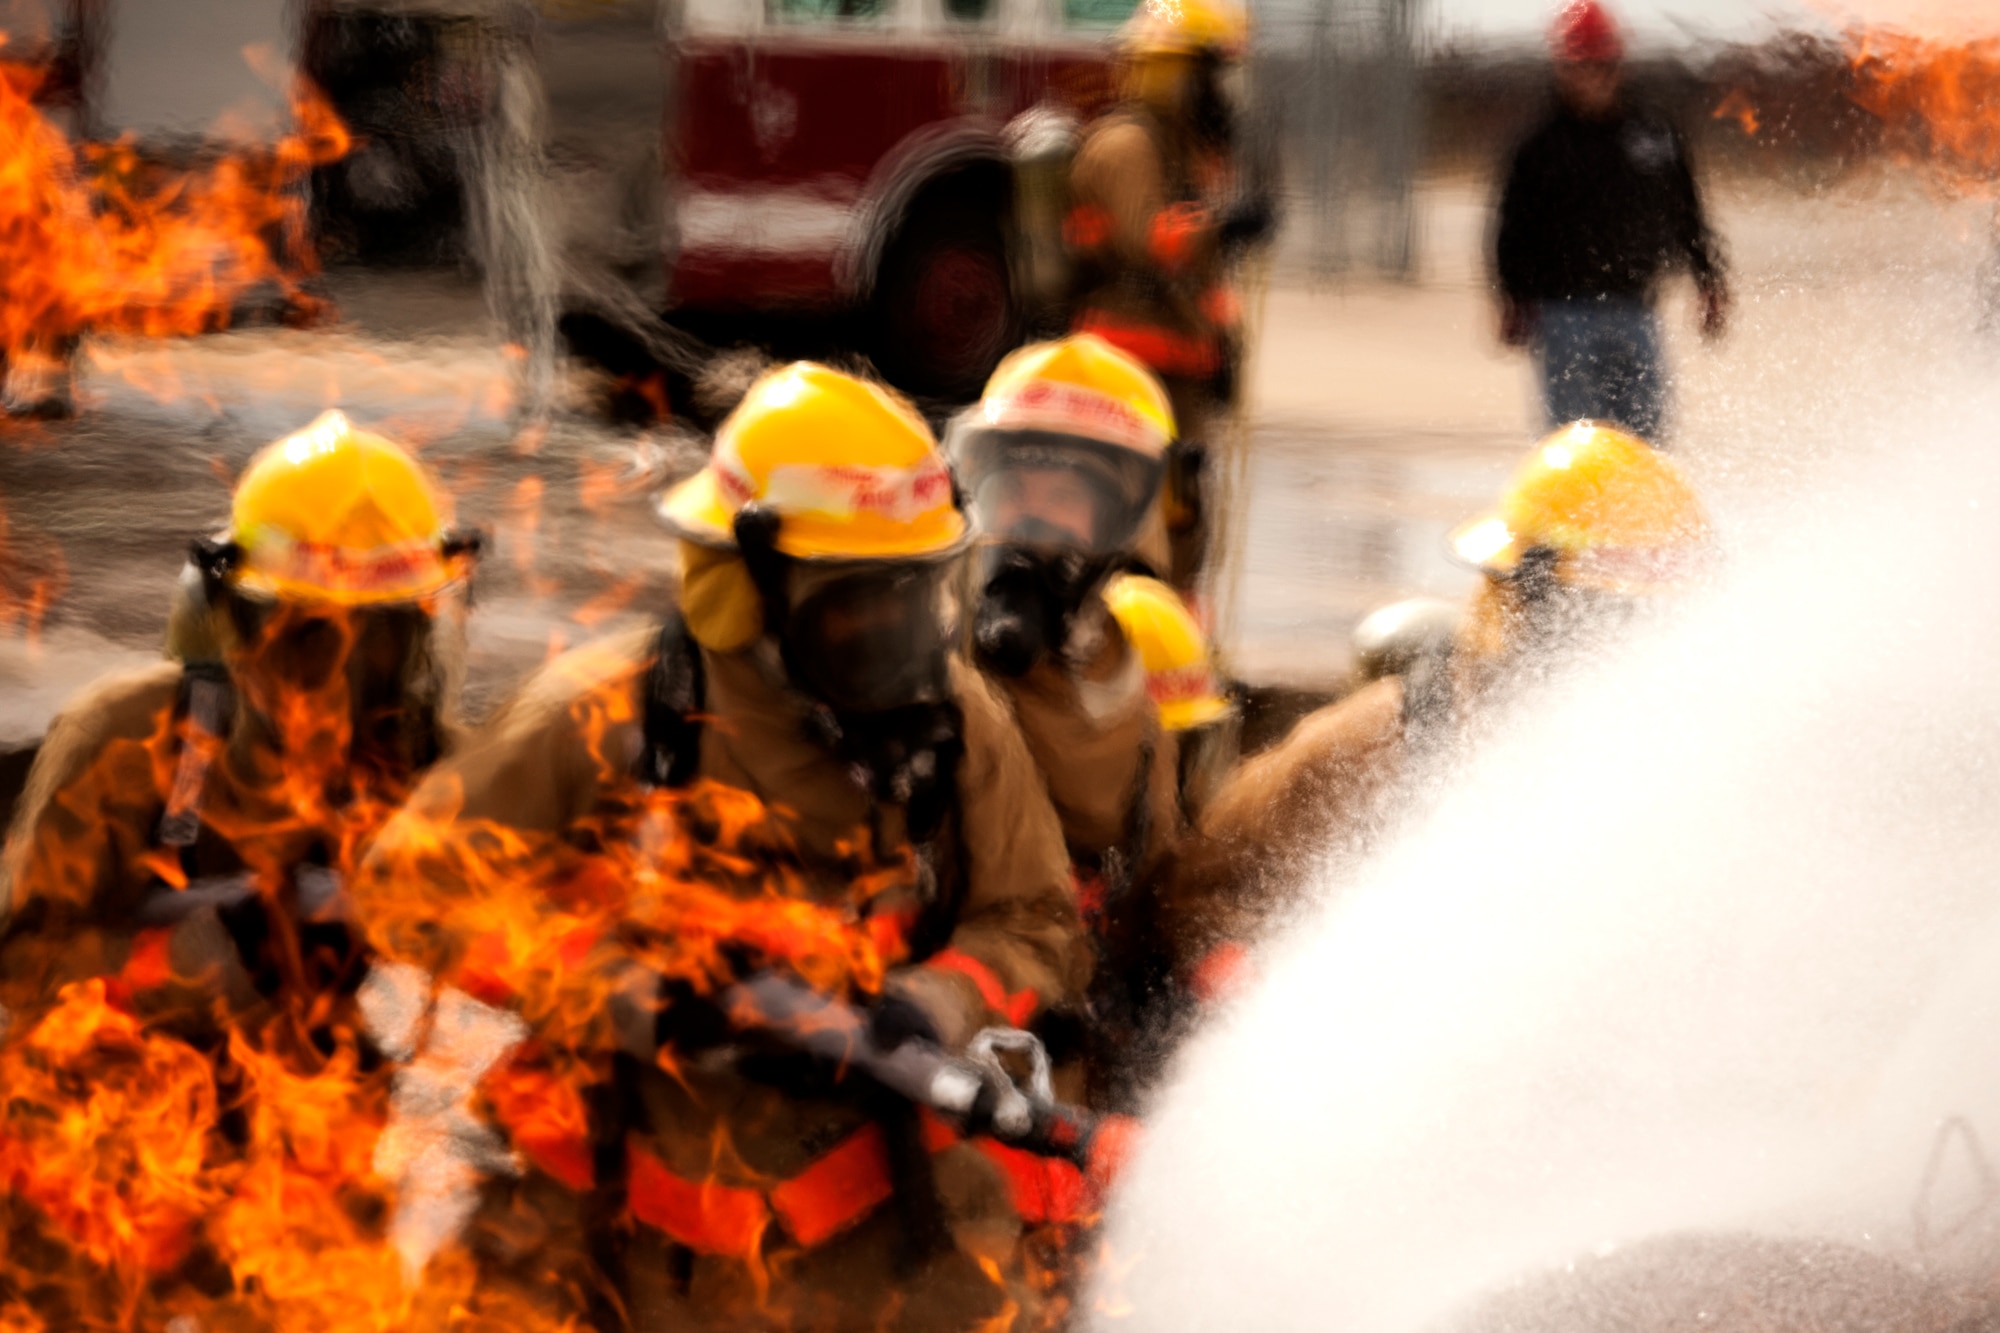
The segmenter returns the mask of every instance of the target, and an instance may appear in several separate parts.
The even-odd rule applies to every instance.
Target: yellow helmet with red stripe
[[[1180,597],[1167,585],[1153,578],[1120,574],[1107,584],[1103,596],[1129,643],[1138,651],[1146,676],[1148,691],[1158,709],[1163,728],[1173,733],[1191,730],[1228,715],[1234,709],[1218,681],[1202,631]]]
[[[970,527],[955,502],[951,477],[930,430],[913,408],[881,387],[813,362],[797,362],[763,375],[719,429],[708,465],[661,497],[659,512],[675,533],[704,546],[734,549],[736,516],[748,505],[757,504],[779,520],[773,547],[782,554],[803,560],[886,560],[943,557],[963,547]]]
[[[390,439],[353,427],[342,413],[330,410],[304,429],[267,446],[252,459],[235,490],[229,536],[235,550],[228,577],[236,589],[266,597],[325,601],[349,607],[417,601],[443,591],[465,573],[448,535],[440,496],[415,460]]]
[[[1676,464],[1638,438],[1604,422],[1580,421],[1552,433],[1535,447],[1505,490],[1495,511],[1465,523],[1449,536],[1455,557],[1493,576],[1510,577],[1531,549],[1553,552],[1555,577],[1566,586],[1625,594],[1661,592],[1683,587],[1701,574],[1713,556],[1712,533],[1705,510]]]
[[[947,448],[985,533],[1003,542],[1039,532],[1039,543],[1066,545],[1101,554],[1126,549],[1156,500],[1176,425],[1171,403],[1159,381],[1142,363],[1095,335],[1081,334],[1019,348],[996,368],[978,404],[957,416],[947,434]],[[1074,509],[1057,531],[1033,501],[1023,502],[1032,476],[1064,471],[1088,497],[1089,523]]]
[[[1002,429],[1051,430],[1096,439],[1149,456],[1160,456],[1176,433],[1172,403],[1160,382],[1142,362],[1093,334],[1083,333],[1021,347],[1002,360],[989,379],[976,411],[987,425]]]

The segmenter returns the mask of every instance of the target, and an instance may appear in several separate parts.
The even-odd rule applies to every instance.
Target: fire
[[[38,638],[45,615],[67,584],[67,569],[59,548],[53,541],[31,541],[27,534],[17,534],[12,528],[6,511],[0,508],[0,635],[22,632],[32,642]]]
[[[205,1156],[219,1113],[208,1061],[188,1045],[145,1031],[136,1019],[112,1006],[105,981],[93,980],[64,988],[55,1006],[0,1054],[0,1078],[7,1090],[8,1113],[0,1137],[0,1173],[14,1202],[30,1205],[75,1254],[109,1276],[115,1291],[98,1294],[126,1305],[137,1301],[150,1276],[170,1270],[188,1255],[198,1222],[224,1198],[225,1178],[208,1169]]]
[[[262,1327],[328,1333],[457,1328],[582,1329],[585,1315],[562,1304],[590,1275],[583,1236],[524,1288],[474,1255],[462,1234],[490,1190],[534,1167],[579,1198],[596,1188],[592,1110],[632,1032],[681,995],[714,995],[748,969],[781,968],[827,994],[865,999],[906,954],[907,919],[875,906],[915,882],[913,857],[876,857],[862,835],[839,849],[841,893],[818,887],[778,812],[744,791],[706,782],[673,791],[633,782],[619,744],[637,723],[630,692],[600,682],[582,691],[576,718],[600,781],[596,813],[547,832],[459,819],[451,793],[399,813],[364,863],[364,849],[407,794],[393,766],[367,760],[374,721],[347,696],[347,661],[370,650],[364,627],[282,606],[259,640],[229,659],[255,728],[204,744],[172,709],[146,739],[112,743],[62,798],[61,836],[39,844],[23,878],[34,896],[93,921],[109,827],[149,828],[192,748],[209,765],[201,822],[235,848],[269,909],[280,984],[253,1013],[162,1004],[162,983],[183,983],[169,939],[142,936],[134,946],[51,937],[43,977],[6,976],[17,1025],[0,1040],[0,1159],[13,1215],[47,1237],[43,1249],[0,1251],[0,1294],[39,1293],[0,1311],[18,1326],[76,1327],[79,1307],[104,1326],[159,1326],[185,1314],[203,1328]],[[376,960],[360,990],[328,983],[282,896],[310,847],[341,874]],[[763,1323],[784,1327],[784,1254],[745,1242],[745,1294]],[[708,1182],[720,1196],[757,1199],[765,1188],[719,1121],[707,1151]],[[987,1256],[1003,1329],[1022,1317],[997,1255]],[[188,878],[170,853],[148,863],[167,882]],[[1047,1296],[1062,1281],[1053,1268],[1033,1288]],[[570,669],[596,673],[603,664],[583,653]],[[363,1059],[364,1032],[385,1060]],[[212,1036],[177,1036],[186,1021]]]
[[[272,146],[233,152],[191,172],[164,171],[145,162],[129,137],[110,144],[75,147],[37,111],[32,99],[43,75],[19,62],[0,62],[0,351],[16,362],[24,356],[62,359],[76,338],[91,331],[166,336],[210,331],[228,325],[235,301],[260,284],[272,284],[294,311],[315,312],[319,305],[301,284],[316,268],[305,231],[305,194],[297,188],[307,170],[345,155],[351,139],[323,96],[301,81],[291,103],[297,128]]]
[[[243,702],[257,719],[210,737],[175,707],[163,708],[147,737],[111,741],[55,799],[15,880],[13,909],[43,922],[36,935],[8,941],[6,984],[12,1020],[0,1042],[0,1164],[15,1241],[0,1250],[0,1292],[23,1293],[22,1312],[53,1327],[159,1327],[184,1314],[201,1327],[259,1327],[354,1333],[446,1326],[448,1312],[469,1300],[475,1273],[469,1261],[449,1258],[424,1284],[411,1283],[387,1229],[389,1189],[371,1168],[387,1114],[388,1072],[360,1058],[357,1025],[339,963],[282,906],[314,848],[334,875],[351,866],[370,831],[401,802],[408,770],[382,760],[394,741],[349,693],[346,662],[369,646],[351,622],[280,608],[259,640],[232,656]],[[247,1009],[210,983],[222,961],[181,958],[183,934],[168,925],[121,932],[116,917],[135,883],[150,895],[193,886],[171,847],[126,847],[119,833],[157,828],[162,800],[187,785],[199,791],[201,822],[241,857],[250,894],[264,896],[275,989]]]
[[[1761,123],[1756,109],[1749,96],[1740,89],[1730,91],[1710,115],[1713,120],[1733,120],[1746,136],[1757,135]]]
[[[2000,38],[1949,44],[1895,31],[1864,30],[1851,35],[1852,100],[1881,120],[1890,146],[1939,167],[1963,188],[1990,188],[2000,180]]]
[[[857,846],[849,852],[852,890],[837,901],[816,900],[797,851],[772,810],[747,792],[703,781],[681,790],[644,787],[628,778],[609,741],[635,722],[626,693],[604,687],[585,692],[577,714],[603,783],[599,811],[560,831],[530,831],[460,818],[450,795],[400,814],[353,889],[377,954],[427,979],[442,1003],[454,995],[520,1018],[528,1040],[479,1081],[483,1110],[514,1152],[565,1187],[581,1191],[593,1183],[588,1090],[610,1082],[612,1062],[633,1022],[646,1023],[678,994],[715,995],[747,968],[781,967],[828,994],[862,996],[879,990],[887,968],[905,956],[902,938],[868,911],[874,898],[914,873],[906,858],[879,864]],[[737,1193],[752,1175],[720,1126],[708,1153],[711,1179]],[[764,1315],[770,1280],[757,1245],[745,1243],[746,1276]],[[679,1078],[670,1050],[659,1057],[662,1070]]]

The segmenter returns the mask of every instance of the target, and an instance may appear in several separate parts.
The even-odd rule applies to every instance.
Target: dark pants
[[[1639,298],[1582,298],[1544,301],[1539,306],[1537,351],[1541,366],[1545,409],[1552,428],[1581,418],[1610,421],[1658,445],[1665,422],[1667,383],[1661,356],[1658,319],[1650,304]]]

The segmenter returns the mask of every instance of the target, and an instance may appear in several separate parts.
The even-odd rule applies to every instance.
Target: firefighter
[[[1144,667],[1103,597],[1106,584],[1132,557],[1143,523],[1155,505],[1175,425],[1171,405],[1157,380],[1136,360],[1090,334],[1020,348],[997,367],[980,401],[953,421],[945,444],[981,530],[972,640],[976,659],[1006,695],[1045,781],[1083,884],[1086,915],[1100,914],[1170,849],[1179,823],[1174,791],[1176,752],[1148,696]]]
[[[1241,721],[1239,706],[1218,677],[1203,630],[1181,598],[1166,584],[1144,576],[1125,574],[1114,578],[1104,592],[1105,601],[1127,640],[1137,650],[1146,674],[1147,689],[1164,731],[1175,738],[1177,754],[1177,791],[1183,816],[1193,824],[1238,759]]]
[[[1089,971],[1058,821],[1007,705],[957,653],[955,570],[973,535],[931,434],[914,410],[876,385],[808,362],[765,373],[719,429],[707,467],[663,496],[659,512],[680,543],[681,603],[664,623],[553,661],[465,752],[441,766],[381,837],[355,895],[363,920],[390,919],[402,905],[401,858],[500,828],[587,844],[604,836],[606,813],[654,797],[719,790],[754,795],[790,852],[746,846],[740,860],[769,869],[770,916],[815,903],[846,914],[895,964],[872,1002],[877,1040],[923,1037],[957,1050],[983,1028],[1023,1026],[1042,1007],[1074,1004]],[[1034,1310],[1016,1262],[1020,1225],[990,1157],[828,1071],[807,1078],[784,1061],[682,1056],[678,1023],[701,1006],[684,994],[664,1007],[660,1051],[642,1031],[612,1093],[593,1092],[587,1185],[602,1197],[590,1214],[616,1213],[593,1246],[620,1308],[640,1327],[970,1328]],[[483,1211],[472,1242],[489,1259],[531,1276],[549,1266],[518,1232],[520,1193]]]
[[[22,1296],[52,1326],[163,1326],[173,1315],[234,1326],[298,1292],[264,1288],[241,1268],[243,1235],[219,1203],[252,1176],[299,1169],[272,1108],[256,1095],[277,1068],[338,1096],[333,1120],[365,1125],[387,1091],[369,1072],[356,995],[365,961],[344,914],[343,873],[374,826],[398,807],[419,773],[454,741],[464,590],[477,544],[446,526],[439,494],[403,450],[330,414],[256,455],[238,483],[227,530],[196,543],[170,615],[169,661],[103,678],[80,693],[55,720],[37,756],[0,858],[0,993],[7,1041],[33,1068],[58,1058],[105,1082],[72,1089],[77,1108],[12,1089],[0,1136],[33,1143],[49,1117],[90,1106],[96,1163],[85,1181],[56,1153],[46,1176],[0,1202],[12,1247],[35,1257],[37,1283]],[[261,1245],[294,1247],[302,1264],[331,1234],[304,1208],[296,1235],[261,1234]],[[344,1194],[357,1234],[385,1201],[358,1180]],[[94,1235],[127,1234],[108,1263]]]
[[[1226,280],[1228,258],[1272,231],[1275,213],[1266,194],[1243,190],[1235,178],[1236,126],[1224,84],[1247,44],[1248,16],[1230,0],[1148,0],[1121,32],[1121,103],[1086,130],[1070,172],[1071,207],[1064,228],[1075,277],[1074,331],[1093,333],[1138,358],[1160,376],[1169,393],[1181,432],[1169,462],[1162,517],[1143,545],[1153,572],[1183,590],[1192,588],[1205,564],[1208,524],[1201,482],[1216,420],[1233,399],[1239,347],[1237,301]]]
[[[416,777],[452,743],[463,634],[461,591],[471,573],[478,542],[447,527],[439,494],[402,448],[331,413],[257,454],[237,485],[228,530],[196,544],[170,613],[169,661],[100,679],[55,719],[27,780],[0,863],[0,994],[15,1013],[52,998],[61,984],[96,976],[129,982],[143,1008],[203,1023],[215,997],[247,1015],[285,993],[302,1010],[309,1002],[297,989],[338,991],[356,979],[352,940],[339,919],[341,872],[373,824],[398,808]]]
[[[1440,651],[1413,656],[1400,674],[1387,675],[1305,718],[1282,743],[1242,763],[1212,800],[1180,857],[1160,912],[1182,976],[1192,976],[1237,952],[1264,912],[1303,877],[1314,854],[1366,835],[1397,782],[1449,757],[1502,695],[1617,630],[1646,605],[1689,588],[1702,577],[1712,553],[1709,523],[1699,499],[1673,463],[1637,438],[1604,423],[1577,422],[1549,436],[1528,455],[1491,514],[1468,521],[1449,538],[1452,555],[1483,575],[1454,634],[1444,639],[1427,631],[1434,615],[1416,617]]]

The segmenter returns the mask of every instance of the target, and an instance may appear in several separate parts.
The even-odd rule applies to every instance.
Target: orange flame
[[[1951,44],[1898,32],[1865,29],[1850,35],[1853,101],[1880,119],[1890,147],[1913,158],[1931,163],[1961,188],[1989,188],[2000,181],[2000,38]]]
[[[350,624],[301,623],[281,607],[262,636],[231,659],[254,724],[203,744],[186,718],[164,709],[147,739],[111,742],[59,795],[14,883],[16,911],[31,903],[46,922],[41,935],[9,950],[6,1001],[14,1009],[0,1044],[0,1205],[10,1242],[0,1250],[0,1289],[19,1301],[0,1304],[0,1328],[161,1327],[186,1314],[200,1327],[375,1333],[426,1328],[501,1327],[539,1332],[561,1326],[503,1292],[478,1290],[479,1269],[465,1252],[442,1253],[415,1283],[386,1227],[392,1201],[372,1163],[387,1120],[388,1070],[364,1066],[356,1054],[355,1017],[339,988],[318,984],[299,937],[275,940],[285,981],[268,1006],[236,1011],[179,963],[164,929],[121,943],[99,930],[106,867],[119,887],[152,870],[171,884],[187,879],[174,857],[124,851],[114,830],[151,830],[190,749],[209,760],[201,821],[235,849],[261,889],[272,893],[308,843],[325,849],[334,870],[350,869],[367,834],[401,801],[406,773],[357,755],[373,721],[349,700],[344,664],[367,646]],[[222,1039],[194,1045],[180,1031],[217,1031]],[[273,903],[273,935],[292,931]]]
[[[59,547],[52,541],[30,541],[14,536],[6,511],[0,508],[0,634],[12,634],[18,627],[32,644],[38,639],[45,614],[67,584],[67,568]]]
[[[174,1039],[146,1033],[135,1018],[111,1006],[104,981],[95,980],[64,988],[55,1005],[32,1029],[0,1051],[0,1076],[8,1091],[9,1112],[0,1139],[0,1172],[12,1199],[32,1205],[75,1251],[111,1275],[122,1300],[135,1301],[148,1276],[168,1270],[187,1255],[198,1221],[222,1200],[221,1182],[205,1169],[204,1155],[219,1114],[207,1060]]]
[[[603,1081],[620,1042],[617,979],[638,973],[711,993],[750,965],[783,967],[829,995],[868,995],[906,954],[902,923],[873,905],[915,883],[912,857],[877,858],[863,837],[840,849],[844,893],[828,898],[777,813],[746,792],[710,783],[666,791],[633,782],[615,744],[636,722],[630,693],[607,685],[583,691],[577,718],[601,782],[598,814],[546,833],[458,819],[450,803],[404,812],[365,868],[360,849],[405,794],[395,772],[353,762],[369,720],[348,699],[344,663],[367,646],[354,626],[280,607],[262,636],[230,659],[259,744],[246,752],[241,727],[207,750],[216,776],[200,809],[204,828],[228,840],[263,891],[274,896],[307,844],[327,848],[384,963],[410,963],[475,1004],[503,1008],[533,1040],[477,1074],[467,1110],[504,1128],[507,1148],[574,1189],[591,1183],[586,1090]],[[65,1328],[79,1301],[105,1306],[99,1325],[156,1327],[187,1313],[204,1327],[262,1327],[338,1333],[437,1328],[553,1329],[578,1323],[495,1277],[457,1243],[415,1261],[395,1241],[399,1159],[391,1072],[359,1061],[344,996],[314,984],[300,939],[287,940],[276,1014],[256,1025],[216,1012],[226,1038],[216,1058],[135,1017],[133,996],[182,979],[164,942],[137,947],[115,976],[68,985],[9,974],[7,998],[59,994],[54,1006],[28,998],[0,1053],[8,1100],[0,1116],[0,1162],[10,1207],[48,1234],[49,1255],[0,1254],[0,1291],[33,1269],[63,1290],[63,1300],[0,1308],[0,1321]],[[34,895],[90,913],[104,857],[117,855],[105,827],[149,828],[190,741],[186,719],[165,715],[147,740],[113,743],[63,795],[61,827],[88,831],[37,846],[22,879]],[[716,1180],[743,1179],[749,1170],[719,1123],[708,1156]],[[747,1272],[760,1305],[779,1291],[754,1245]],[[1016,1321],[1015,1291],[1005,1289],[998,1329]],[[185,878],[169,856],[152,868],[167,879]],[[205,1267],[222,1281],[179,1280]],[[987,1256],[989,1275],[1000,1284],[1000,1256]]]
[[[324,98],[301,79],[291,103],[297,129],[269,147],[229,153],[193,172],[168,172],[145,163],[131,138],[77,149],[39,113],[31,99],[43,76],[27,64],[0,62],[0,350],[12,358],[30,350],[53,356],[77,336],[93,330],[168,337],[226,327],[235,301],[258,284],[273,283],[294,310],[316,311],[319,305],[300,285],[316,268],[306,237],[304,194],[296,188],[305,172],[348,152],[351,138]]]
[[[1718,120],[1733,120],[1747,137],[1756,135],[1760,127],[1760,120],[1756,109],[1747,93],[1739,89],[1730,91],[1712,113],[1710,118]]]

